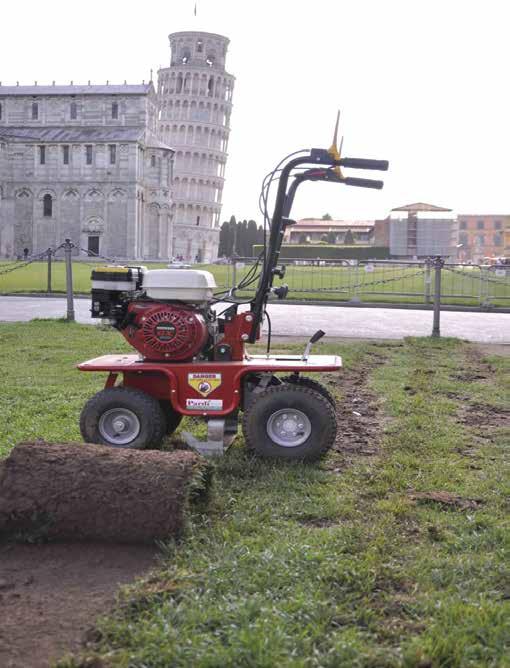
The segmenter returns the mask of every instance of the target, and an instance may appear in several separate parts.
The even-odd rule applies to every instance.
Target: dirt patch
[[[366,354],[362,364],[347,369],[334,379],[331,375],[328,379],[328,386],[339,393],[336,410],[338,426],[338,432],[332,455],[328,461],[327,467],[339,472],[359,456],[373,456],[377,454],[380,440],[384,429],[384,418],[378,404],[377,397],[367,386],[367,379],[374,368],[385,363],[387,358],[381,354],[373,352]]]
[[[61,544],[27,545],[1,544],[0,549],[0,664],[3,668],[45,668],[67,653],[79,651],[97,616],[107,612],[114,602],[115,593],[119,586],[131,581],[156,563],[157,549],[146,546],[123,546],[96,544]]]
[[[409,494],[409,498],[414,501],[420,503],[431,503],[438,504],[446,508],[454,508],[463,510],[476,509],[484,502],[480,499],[473,499],[465,498],[449,492],[443,491],[434,491],[432,492],[418,492]]]
[[[458,412],[458,422],[471,428],[476,436],[482,439],[491,440],[493,434],[492,430],[499,428],[510,428],[510,409],[479,403],[469,403],[468,398],[460,394],[448,393],[450,397],[463,402]],[[469,346],[466,351],[466,360],[467,368],[453,377],[464,382],[475,382],[486,384],[491,382],[494,372],[492,365],[484,359],[484,351],[478,346]]]
[[[488,428],[506,427],[510,428],[510,409],[492,406],[485,404],[471,404],[464,408],[463,412],[458,421],[468,426],[476,427],[478,431]]]
[[[299,524],[307,527],[318,528],[327,528],[339,525],[339,521],[331,518],[304,518],[298,520]]]

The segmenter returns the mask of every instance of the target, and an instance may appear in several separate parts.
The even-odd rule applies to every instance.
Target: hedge
[[[281,258],[304,259],[355,259],[359,260],[378,259],[389,259],[389,247],[373,246],[365,246],[355,245],[351,246],[337,245],[314,245],[308,244],[304,245],[294,244],[282,246],[280,256]],[[263,249],[263,245],[253,245],[253,256],[257,257]]]

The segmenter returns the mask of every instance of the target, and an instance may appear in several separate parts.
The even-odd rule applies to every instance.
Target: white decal
[[[223,409],[223,401],[216,399],[196,399],[188,398],[186,401],[186,408],[189,410],[200,410],[219,411]]]

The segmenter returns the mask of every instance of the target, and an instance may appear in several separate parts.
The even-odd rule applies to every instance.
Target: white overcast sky
[[[342,109],[341,131],[345,134],[344,156],[390,159],[390,171],[384,175],[386,184],[383,191],[370,191],[327,184],[305,184],[297,195],[293,215],[298,218],[329,213],[335,218],[369,218],[385,216],[390,208],[418,200],[448,206],[462,213],[510,213],[510,163],[509,26],[510,3],[506,0],[285,0],[197,0],[197,18],[193,16],[194,0],[81,0],[23,0],[2,0],[0,16],[0,80],[7,84],[88,82],[138,82],[149,77],[149,71],[169,63],[168,33],[192,29],[221,33],[231,39],[226,69],[236,76],[232,122],[222,217],[259,218],[257,204],[261,178],[287,153],[304,147],[329,147],[337,107]],[[375,172],[357,174],[379,178]]]

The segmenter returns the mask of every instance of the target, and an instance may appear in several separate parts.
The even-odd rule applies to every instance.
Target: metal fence
[[[450,310],[468,310],[510,312],[510,266],[488,266],[438,262],[432,258],[420,261],[386,260],[362,261],[282,258],[281,264],[285,266],[285,278],[275,280],[276,285],[286,283],[289,288],[287,299],[297,303],[324,304],[339,306],[386,306],[394,308],[431,308],[439,301],[442,308]],[[67,281],[64,266],[65,243],[17,261],[0,262],[0,293],[41,292],[54,293],[67,292]],[[240,284],[252,269],[257,258],[237,258],[208,266],[198,265],[214,273],[219,289],[231,290]],[[81,256],[72,258],[75,275],[74,290],[79,293],[88,293],[90,289],[90,268],[101,262],[113,263],[116,259],[94,254],[69,241],[72,253],[80,252]],[[255,280],[248,288],[234,292],[238,298],[253,296],[257,285]],[[168,266],[160,262],[159,266]]]
[[[366,261],[285,259],[280,262],[287,268],[282,282],[289,286],[288,299],[313,303],[334,303],[339,306],[376,305],[390,304],[394,306],[432,308],[435,297],[435,272],[440,271],[440,299],[442,304],[456,310],[510,310],[510,266],[496,266],[464,265],[457,263],[443,263],[437,268],[434,258],[419,261],[386,260]],[[232,288],[239,284],[256,262],[256,258],[234,258],[217,273],[223,288]],[[237,294],[249,296],[256,288],[257,283]]]

